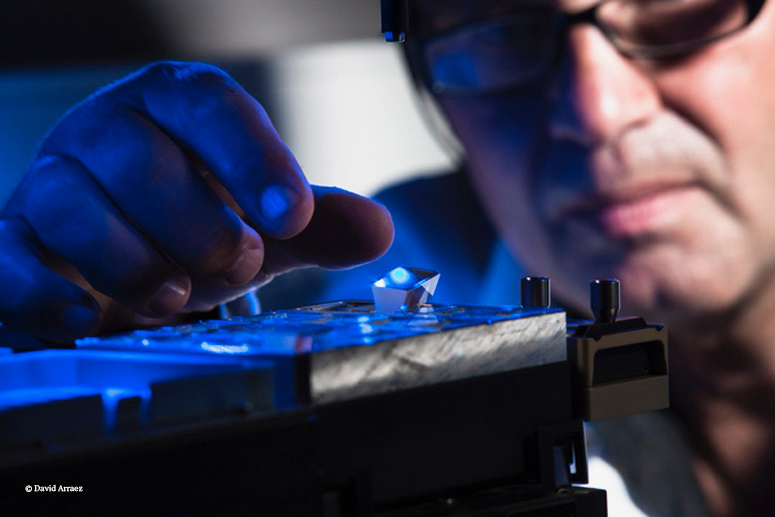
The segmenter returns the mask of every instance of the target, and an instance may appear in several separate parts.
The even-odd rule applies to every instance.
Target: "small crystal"
[[[373,283],[372,289],[376,311],[385,314],[391,314],[398,311],[415,312],[425,304],[433,294],[437,286],[440,274],[436,271],[413,268],[398,267],[389,272],[386,276]]]

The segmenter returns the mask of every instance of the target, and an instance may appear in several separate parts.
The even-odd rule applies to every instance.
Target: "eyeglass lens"
[[[504,16],[463,26],[430,38],[424,42],[422,51],[432,88],[438,92],[446,90],[492,90],[534,82],[543,77],[554,63],[565,26],[573,22],[574,15],[563,16],[548,8],[535,7],[524,11],[514,11]],[[753,17],[747,0],[606,0],[592,9],[595,23],[618,49],[626,54],[645,57],[660,57],[687,52],[728,35],[744,27]]]

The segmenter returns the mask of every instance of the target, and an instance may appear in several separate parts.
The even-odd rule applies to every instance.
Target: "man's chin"
[[[670,324],[706,320],[712,315],[720,315],[727,312],[731,306],[735,306],[742,295],[746,282],[741,278],[737,284],[720,270],[716,275],[706,270],[704,274],[697,273],[704,270],[699,264],[692,271],[691,260],[676,263],[672,261],[645,261],[633,260],[610,264],[611,276],[618,278],[621,284],[622,304],[621,314],[642,316],[648,320]],[[726,280],[732,280],[731,284]]]
[[[621,247],[617,249],[610,249],[605,253],[572,253],[564,253],[556,255],[559,259],[553,273],[553,288],[557,298],[574,310],[585,314],[589,312],[589,281],[601,278],[615,278],[620,281],[622,300],[621,316],[642,316],[650,320],[663,321],[706,309],[709,293],[703,293],[675,264],[665,261],[650,260],[647,254],[639,254],[637,250]]]

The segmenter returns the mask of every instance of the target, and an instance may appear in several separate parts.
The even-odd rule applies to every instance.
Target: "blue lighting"
[[[250,348],[247,344],[233,345],[211,344],[205,341],[201,343],[201,348],[205,351],[218,354],[235,355],[242,355],[250,352]]]
[[[405,41],[406,36],[407,35],[403,32],[386,31],[384,35],[386,42],[393,43],[400,43]]]
[[[399,267],[394,269],[390,272],[388,276],[390,281],[393,286],[398,287],[409,285],[414,283],[415,277],[412,273],[405,268]]]
[[[206,386],[207,379],[215,375],[231,375],[240,380],[243,371],[258,368],[256,362],[221,356],[184,354],[178,355],[99,351],[79,351],[49,350],[31,353],[0,356],[0,414],[13,419],[13,425],[28,426],[32,429],[48,425],[46,408],[59,405],[63,408],[70,408],[79,400],[85,401],[78,407],[85,422],[102,422],[102,430],[108,433],[117,432],[123,424],[142,425],[148,423],[155,387],[164,386],[163,397],[179,400],[186,399],[188,387],[182,387],[176,392],[176,383],[181,380],[203,379],[202,386]],[[164,406],[163,400],[158,418],[176,418],[174,403]],[[4,413],[20,407],[29,408],[26,413]],[[204,414],[211,409],[205,404],[195,410]],[[91,403],[88,399],[98,397],[101,403]],[[192,400],[197,400],[197,394],[192,394]],[[229,353],[234,354],[236,350],[230,349]]]

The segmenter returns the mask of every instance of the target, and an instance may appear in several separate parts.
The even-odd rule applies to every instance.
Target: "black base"
[[[318,516],[328,517],[372,515],[605,516],[605,492],[567,487],[573,482],[586,482],[582,423],[573,421],[570,366],[561,363],[323,406],[290,410],[270,415],[251,415],[126,437],[97,444],[71,445],[58,452],[44,451],[0,468],[0,498],[6,515],[33,514],[53,505],[58,513],[117,515],[180,514]],[[81,493],[35,492],[36,487],[83,487]]]

